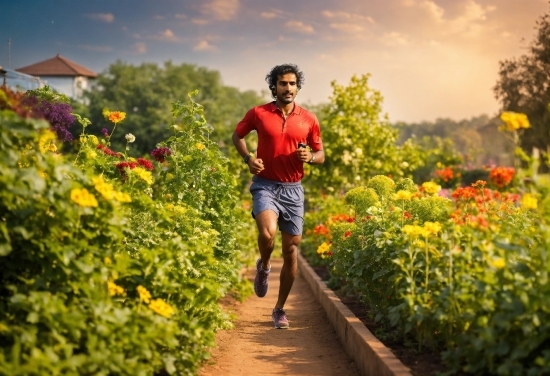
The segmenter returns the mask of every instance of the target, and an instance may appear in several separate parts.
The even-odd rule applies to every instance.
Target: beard
[[[295,95],[290,94],[292,95],[289,97],[287,97],[287,94],[289,94],[289,92],[284,92],[286,93],[279,94],[278,93],[277,98],[281,103],[288,104],[292,103],[294,101]]]

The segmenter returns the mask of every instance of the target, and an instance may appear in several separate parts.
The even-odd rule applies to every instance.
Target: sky
[[[0,66],[16,69],[53,57],[58,53],[98,73],[102,72],[117,60],[136,65],[146,62],[161,64],[169,60],[176,64],[189,63],[219,71],[224,84],[244,90],[266,91],[265,75],[273,66],[284,63],[296,63],[305,74],[305,83],[297,98],[297,103],[312,104],[327,102],[332,94],[331,82],[348,85],[353,75],[370,74],[370,87],[381,92],[384,99],[383,109],[391,121],[419,122],[445,118],[460,120],[484,114],[492,116],[498,113],[499,105],[492,90],[498,80],[499,62],[516,58],[525,53],[536,32],[536,21],[550,10],[549,0],[281,0],[277,1],[249,0],[0,0]]]

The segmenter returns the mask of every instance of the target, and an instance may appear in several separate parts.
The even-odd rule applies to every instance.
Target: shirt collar
[[[302,109],[295,101],[294,103],[294,107],[291,113],[296,113],[297,115],[301,114],[302,110]],[[280,110],[277,106],[275,101],[272,101],[271,104],[271,111],[273,112],[280,111]]]

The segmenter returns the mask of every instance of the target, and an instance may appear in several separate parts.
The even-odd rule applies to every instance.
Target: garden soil
[[[224,300],[223,304],[226,311],[232,312],[236,315],[235,328],[231,330],[222,330],[217,333],[216,340],[217,347],[213,349],[212,358],[199,373],[200,376],[255,376],[260,375],[355,376],[359,375],[356,365],[344,351],[334,330],[329,322],[323,309],[315,298],[308,284],[299,272],[285,307],[290,324],[289,330],[274,329],[271,317],[271,312],[277,300],[282,259],[273,259],[268,294],[263,298],[252,296],[242,303],[229,299]],[[252,280],[256,271],[249,268],[245,276]]]

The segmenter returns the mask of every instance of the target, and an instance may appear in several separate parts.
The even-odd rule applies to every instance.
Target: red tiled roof
[[[58,55],[53,58],[42,61],[31,65],[16,69],[16,71],[36,76],[84,76],[92,78],[98,77],[96,73],[58,54]]]

